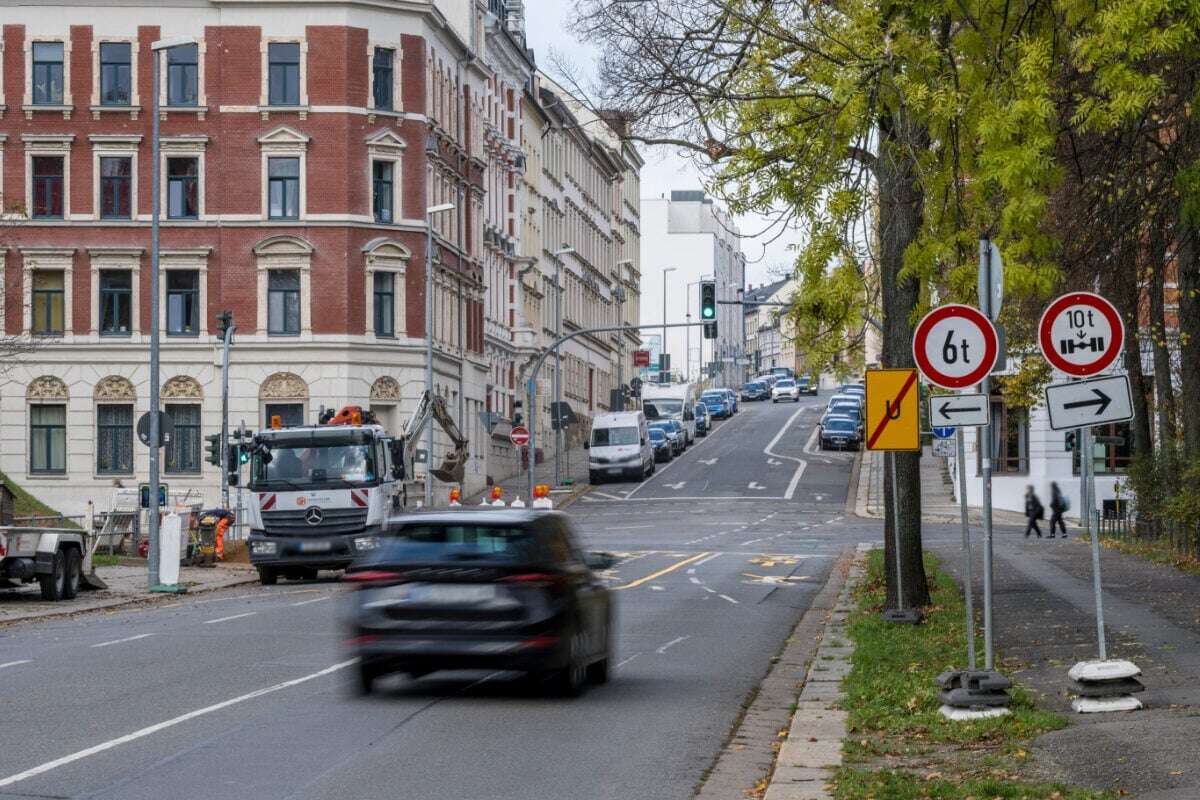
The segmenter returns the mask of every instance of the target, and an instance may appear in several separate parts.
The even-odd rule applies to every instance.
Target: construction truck
[[[424,426],[436,420],[451,440],[454,448],[431,474],[443,482],[462,482],[469,444],[451,418],[441,397],[425,392],[400,435],[390,435],[367,410],[348,405],[336,413],[323,413],[317,425],[282,427],[275,418],[271,428],[253,435],[251,447],[248,549],[250,561],[257,568],[261,584],[274,585],[280,576],[296,579],[312,579],[323,569],[343,569],[356,557],[380,546],[380,536],[390,515],[407,508],[418,440]]]

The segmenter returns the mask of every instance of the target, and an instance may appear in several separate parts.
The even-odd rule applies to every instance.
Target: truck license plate
[[[300,543],[299,548],[300,552],[329,552],[332,548],[332,544],[327,541],[307,541]]]

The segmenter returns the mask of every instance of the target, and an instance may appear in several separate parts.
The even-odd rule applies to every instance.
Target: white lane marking
[[[650,482],[654,480],[670,469],[674,467],[684,459],[680,456],[656,471],[656,474],[642,481],[635,487],[631,490],[629,490],[625,498],[627,500],[633,499],[633,495],[643,488]],[[714,439],[716,435],[730,428],[730,425],[722,425],[712,431],[705,437],[703,441],[694,443],[690,452],[695,453],[698,448],[709,445]],[[640,499],[662,499],[660,498],[637,498]],[[698,499],[711,499],[709,498],[695,498]]]
[[[619,531],[641,529],[655,527],[652,525],[634,525],[630,526],[606,527],[605,530],[610,531]]]
[[[673,495],[664,497],[648,497],[626,498],[624,502],[653,502],[666,504],[691,501],[706,502],[717,500],[721,502],[741,500],[759,502],[776,500],[781,501],[791,499],[786,497],[770,496],[722,495],[698,496],[677,496]],[[605,503],[608,501],[593,498],[592,503]],[[583,496],[584,501],[588,499],[592,493]],[[695,510],[689,506],[688,511]]]
[[[806,409],[802,408],[797,410],[787,421],[763,451],[765,455],[796,462],[798,465],[784,495],[783,499],[788,500],[792,499],[808,463],[802,459],[774,452],[773,449],[794,422]]]
[[[108,646],[147,638],[154,635],[153,633],[145,633],[124,638],[90,645],[93,648],[100,648]]]
[[[711,466],[717,463],[719,459],[718,457],[714,457],[710,459],[698,459],[698,463],[704,464],[710,466]]]
[[[768,458],[768,462],[767,462],[769,466],[775,466],[780,465],[784,462],[774,458]]]
[[[614,500],[618,500],[623,499],[615,495],[603,492],[598,491],[593,489],[590,493],[592,495],[603,497],[607,499]]]
[[[672,484],[664,484],[665,487],[672,489],[677,491],[682,489],[686,485],[687,481],[683,481]]]
[[[690,636],[686,635],[672,640],[657,649],[655,653],[662,655],[671,647],[684,641],[690,638]]]
[[[766,487],[761,485],[756,482],[758,481],[751,481],[748,485],[748,490],[765,491]]]
[[[25,771],[0,779],[0,788],[9,786],[119,746],[216,711],[313,680],[336,672],[358,662],[357,658],[338,663],[314,673],[279,683],[210,705],[140,729],[127,734],[42,764]]]
[[[704,558],[694,563],[696,567],[701,566],[709,562],[722,555],[722,552],[716,552],[711,555]]]
[[[719,595],[720,598],[729,602],[733,604],[738,604],[739,601],[729,596],[724,594]]]
[[[259,612],[249,612],[205,621],[203,624],[213,624],[238,619],[255,615]]]
[[[695,569],[693,568],[689,568],[686,570],[686,574],[690,575],[694,575],[695,573]]]
[[[29,659],[24,660],[20,660],[8,662],[0,664],[0,669],[16,666],[33,662]]]
[[[713,594],[717,594],[716,590],[706,586],[702,586],[701,588],[702,588],[707,592]]]
[[[814,426],[813,430],[803,450],[806,454],[813,455],[821,455],[818,451],[813,449],[817,444],[820,429],[819,426]]]
[[[759,538],[746,541],[741,543],[741,546],[747,546],[751,544],[765,540],[765,536],[764,538]]]
[[[701,585],[702,581],[694,576],[689,578],[690,582],[696,585]]]
[[[305,600],[289,604],[290,606],[295,607],[302,606],[330,599],[330,595],[326,595],[326,596]]]
[[[652,584],[649,588],[653,591],[665,591],[665,589],[662,585]]]
[[[641,653],[635,653],[635,654],[621,661],[616,664],[616,668],[620,668],[629,663],[638,657]]]

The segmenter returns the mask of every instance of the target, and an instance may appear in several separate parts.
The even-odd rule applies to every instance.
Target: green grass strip
[[[835,797],[839,800],[964,800],[971,798],[978,800],[1092,800],[1109,797],[1107,793],[1048,783],[1016,783],[992,778],[974,779],[953,779],[948,777],[922,776],[907,772],[892,770],[870,771],[852,768],[842,768],[837,771]]]

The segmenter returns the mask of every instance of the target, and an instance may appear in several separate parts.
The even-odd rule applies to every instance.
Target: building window
[[[64,272],[57,270],[38,270],[33,272],[31,296],[32,304],[32,334],[44,336],[58,336],[64,333]]]
[[[300,331],[300,273],[296,270],[270,270],[268,280],[268,333],[272,335],[298,335]]]
[[[100,47],[100,104],[107,106],[128,106],[131,101],[131,45],[127,42],[101,42]]]
[[[1128,421],[1092,427],[1091,432],[1093,474],[1125,474],[1132,460],[1132,430]],[[1067,433],[1076,444],[1072,452],[1073,472],[1077,476],[1080,471],[1080,461],[1078,444],[1079,438],[1077,430]]]
[[[30,410],[30,472],[38,474],[64,474],[66,470],[66,408],[62,405],[31,405]]]
[[[127,474],[133,472],[133,406],[126,404],[102,404],[97,406],[97,464],[96,469],[98,474]]]
[[[63,104],[64,88],[64,45],[60,42],[33,42],[32,47],[32,104],[58,106]]]
[[[372,69],[373,67],[373,90],[374,108],[380,110],[394,110],[394,60],[395,50],[376,47],[374,51]]]
[[[263,425],[266,429],[272,426],[272,418],[276,416],[280,417],[281,425],[285,427],[299,426],[304,424],[304,408],[303,403],[269,403],[264,406],[264,418]]]
[[[32,217],[40,219],[62,219],[64,215],[64,158],[60,156],[32,156],[33,202]]]
[[[188,44],[167,49],[167,105],[172,106],[198,106],[198,44]]]
[[[192,336],[199,334],[199,272],[195,270],[168,270],[167,275],[167,335]]]
[[[395,336],[395,273],[383,271],[373,273],[374,313],[374,331],[377,336],[391,337]]]
[[[394,186],[393,178],[394,163],[385,161],[374,161],[372,166],[373,186],[373,206],[374,218],[377,223],[385,223],[389,224],[394,221],[393,208]]]
[[[131,295],[132,283],[131,272],[127,270],[103,270],[100,274],[100,334],[105,335],[128,336],[131,331]]]
[[[175,425],[175,434],[172,440],[166,447],[165,473],[199,473],[201,469],[200,453],[201,449],[201,406],[197,404],[166,404],[165,411]]]
[[[299,219],[300,172],[300,159],[293,157],[268,158],[268,171],[269,217],[273,219]]]
[[[130,219],[132,214],[131,192],[132,188],[131,178],[132,170],[131,165],[132,161],[131,157],[101,157],[100,162],[100,214],[102,219]]]
[[[300,44],[295,42],[275,42],[268,45],[269,82],[268,95],[269,104],[277,106],[298,106],[300,102]]]
[[[1028,451],[1029,429],[1028,410],[1021,408],[1008,408],[999,397],[994,396],[991,403],[991,425],[980,429],[980,435],[991,435],[992,460],[994,473],[1025,474],[1029,472],[1029,460]],[[977,457],[981,459],[981,455],[977,450]],[[977,463],[977,469],[982,465]]]
[[[196,219],[199,215],[199,159],[195,157],[167,158],[167,218],[172,219]]]

